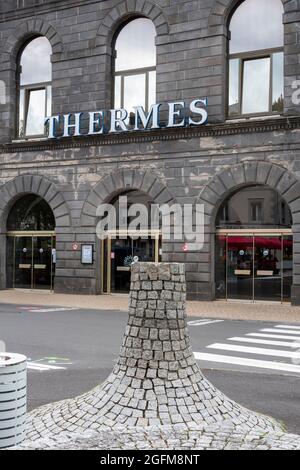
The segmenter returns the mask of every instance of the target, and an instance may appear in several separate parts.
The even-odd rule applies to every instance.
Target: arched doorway
[[[215,285],[216,298],[229,300],[268,301],[290,302],[293,271],[293,254],[292,217],[289,207],[277,191],[265,185],[252,185],[239,190],[233,193],[223,202],[218,211],[216,219]]]
[[[42,198],[34,194],[27,194],[16,201],[9,213],[7,220],[7,288],[40,289],[53,290],[53,285],[56,259],[55,242],[55,219],[52,210],[46,201]]]
[[[106,237],[102,242],[102,292],[107,293],[125,293],[129,292],[130,286],[130,278],[131,264],[136,261],[159,261],[161,256],[161,243],[159,225],[159,220],[154,228],[153,222],[151,226],[151,208],[153,201],[151,197],[141,191],[135,190],[131,190],[120,194],[110,201],[115,210],[116,218],[116,229],[106,231]],[[142,227],[132,223],[140,213],[141,206],[143,207],[147,216],[146,222]]]

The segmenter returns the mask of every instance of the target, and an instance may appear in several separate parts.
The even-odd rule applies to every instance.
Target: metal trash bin
[[[19,444],[24,440],[25,434],[25,428],[27,404],[26,401],[27,374],[27,358],[23,355],[4,352],[0,354],[0,449],[11,447]]]

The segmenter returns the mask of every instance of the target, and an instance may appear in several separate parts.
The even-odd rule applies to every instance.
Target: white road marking
[[[218,320],[202,319],[204,320],[199,320],[191,321],[187,322],[188,325],[193,326],[202,326],[210,324],[223,322],[225,320]]]
[[[36,313],[41,313],[54,312],[67,311],[78,310],[78,308],[68,308],[60,307],[58,308],[54,308],[36,309],[32,309],[28,310],[29,312]]]
[[[280,328],[289,329],[300,330],[300,326],[286,325],[276,325],[275,328]]]
[[[292,341],[300,341],[300,336],[295,337],[297,336],[281,335],[272,334],[254,333],[247,333],[246,336],[261,337],[267,338],[284,339],[289,339]]]
[[[290,335],[299,335],[299,331],[295,331],[282,329],[270,328],[265,328],[258,331],[266,332],[277,333],[281,333],[285,334],[288,333]]]
[[[300,348],[300,342],[292,342],[282,341],[266,340],[254,338],[236,337],[232,337],[227,339],[230,341],[242,342],[249,343],[253,343],[260,344],[277,346],[288,347],[298,349]]]
[[[300,373],[300,366],[271,361],[266,361],[249,359],[245,358],[221,355],[205,353],[193,352],[196,360],[202,361],[219,363],[259,368],[274,370],[289,372]]]
[[[54,370],[63,370],[67,369],[65,367],[49,365],[40,363],[32,362],[28,362],[27,364],[27,368],[33,370],[45,371]]]
[[[291,358],[300,360],[300,352],[292,352],[288,351],[271,349],[261,348],[242,346],[233,345],[221,343],[215,343],[206,347],[212,349],[217,349],[226,351],[230,351],[246,353],[262,355]]]

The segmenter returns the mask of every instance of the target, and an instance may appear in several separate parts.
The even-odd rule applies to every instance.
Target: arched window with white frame
[[[125,108],[130,114],[135,106],[142,106],[147,112],[156,99],[156,51],[155,40],[156,32],[152,21],[146,18],[137,18],[130,21],[124,25],[117,35],[115,42],[114,79],[114,108]]]
[[[24,47],[20,55],[19,62],[19,97],[18,120],[18,134],[19,138],[28,138],[41,137],[45,135],[46,131],[44,122],[46,117],[51,115],[52,87],[51,88],[52,76],[52,71],[51,60],[52,48],[47,38],[41,36],[33,39]]]
[[[236,9],[231,18],[229,26],[229,81],[228,104],[228,114],[231,119],[241,116],[248,116],[268,114],[279,114],[283,112],[284,102],[284,57],[283,48],[284,44],[283,15],[283,6],[281,0],[244,0]]]

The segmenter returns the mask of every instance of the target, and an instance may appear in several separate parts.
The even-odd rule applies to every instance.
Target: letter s
[[[197,99],[192,101],[190,105],[190,109],[191,113],[193,113],[201,116],[201,117],[200,121],[194,121],[190,116],[189,119],[189,125],[200,125],[205,124],[208,118],[208,114],[206,109],[202,107],[196,107],[199,103],[205,106],[206,108],[207,104],[207,99]]]

